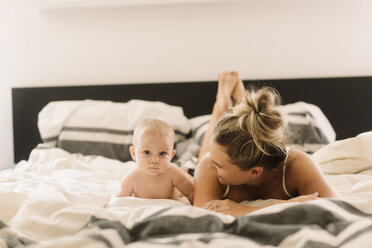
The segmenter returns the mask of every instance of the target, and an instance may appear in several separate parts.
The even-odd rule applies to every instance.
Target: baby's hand
[[[302,202],[318,199],[318,192],[314,192],[316,193],[305,195],[301,195],[297,197],[293,198],[287,201],[290,202]]]

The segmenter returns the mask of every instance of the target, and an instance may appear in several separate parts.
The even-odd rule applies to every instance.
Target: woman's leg
[[[235,102],[235,103],[239,103],[243,102],[246,95],[246,91],[243,83],[241,79],[237,79],[239,80],[235,87],[234,91],[232,96]]]
[[[218,77],[218,88],[216,97],[216,101],[213,108],[212,115],[208,128],[204,136],[199,154],[199,159],[203,156],[208,152],[208,148],[210,136],[211,136],[215,126],[224,113],[230,109],[233,105],[233,99],[235,103],[236,102],[241,102],[244,96],[244,86],[242,82],[239,78],[239,75],[237,71],[228,71],[221,73]]]

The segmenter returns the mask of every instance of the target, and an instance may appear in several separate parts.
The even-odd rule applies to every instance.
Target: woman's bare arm
[[[303,202],[317,199],[318,193],[313,193],[315,194],[303,195],[291,199],[289,200],[280,200],[267,205],[254,207],[252,206],[247,206],[233,201],[228,199],[222,200],[214,200],[207,202],[200,207],[218,212],[230,215],[236,217],[248,214],[255,211],[275,205],[280,204],[292,202]]]
[[[215,171],[214,166],[211,165],[209,153],[207,153],[200,161],[197,166],[195,171],[194,178],[194,205],[200,207],[207,202],[214,200],[222,200],[222,186],[219,184],[216,172]]]

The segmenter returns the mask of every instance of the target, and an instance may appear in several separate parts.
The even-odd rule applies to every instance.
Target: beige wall
[[[214,80],[219,72],[228,69],[237,69],[245,79],[359,76],[372,75],[372,0],[250,0],[234,3],[213,3],[149,6],[114,7],[57,11],[40,11],[33,6],[31,0],[0,0],[0,107],[0,169],[13,163],[11,108],[11,87],[24,86],[159,82]]]

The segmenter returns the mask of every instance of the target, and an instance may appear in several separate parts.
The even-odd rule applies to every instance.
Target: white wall
[[[372,0],[249,0],[238,3],[214,3],[155,6],[140,6],[41,12],[33,6],[31,0],[0,0],[0,138],[0,167],[8,166],[13,162],[11,104],[11,87],[26,86],[153,82],[215,80],[218,73],[227,69],[238,69],[244,79],[321,77],[350,76],[372,76]]]

